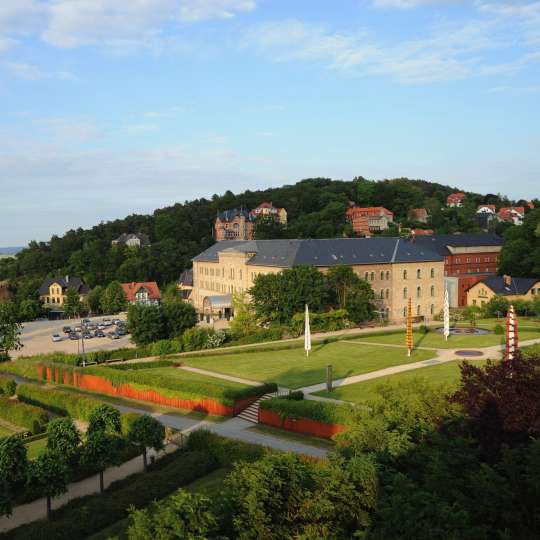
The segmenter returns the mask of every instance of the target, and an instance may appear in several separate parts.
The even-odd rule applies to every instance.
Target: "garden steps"
[[[271,399],[277,395],[269,393],[262,396],[237,415],[237,417],[250,422],[255,423],[259,423],[259,412],[260,402],[264,400]]]

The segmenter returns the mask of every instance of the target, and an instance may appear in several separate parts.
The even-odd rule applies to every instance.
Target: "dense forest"
[[[475,218],[477,204],[489,203],[501,206],[513,203],[499,195],[468,193],[463,208],[446,208],[446,197],[458,188],[420,180],[400,179],[371,181],[358,177],[349,182],[320,178],[303,180],[293,185],[235,194],[229,191],[222,195],[215,195],[210,199],[199,199],[156,210],[152,215],[131,215],[125,218],[99,224],[90,229],[71,229],[62,237],[54,236],[47,242],[32,242],[14,258],[0,260],[0,280],[8,279],[18,302],[33,297],[43,277],[55,275],[79,276],[92,287],[98,284],[105,285],[114,280],[131,281],[156,280],[161,286],[176,280],[183,269],[191,267],[191,258],[214,243],[211,227],[218,211],[234,208],[252,209],[263,201],[271,201],[276,206],[283,206],[288,212],[288,226],[284,228],[273,222],[263,221],[255,225],[256,238],[288,237],[293,238],[313,238],[349,236],[353,233],[343,217],[349,201],[365,206],[383,206],[394,212],[396,220],[406,227],[421,225],[407,220],[411,208],[426,207],[430,214],[430,222],[426,225],[439,233],[479,231]],[[119,249],[111,246],[111,241],[121,234],[136,232],[147,233],[152,245],[141,249],[131,248]],[[397,228],[390,228],[385,234],[397,235]],[[499,232],[503,232],[504,226],[499,225]]]

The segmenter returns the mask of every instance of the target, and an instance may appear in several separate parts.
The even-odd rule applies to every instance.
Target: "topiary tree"
[[[66,492],[69,479],[69,468],[67,464],[66,458],[62,453],[47,449],[29,464],[27,481],[28,485],[42,493],[47,498],[47,517],[50,518],[51,514],[51,499]]]
[[[47,449],[65,457],[68,462],[74,457],[77,452],[78,447],[81,441],[79,433],[70,417],[54,419],[48,423],[47,430]]]
[[[12,499],[14,491],[25,481],[28,465],[26,448],[19,437],[15,436],[0,438],[0,515],[10,515],[12,508]]]
[[[145,414],[139,417],[132,422],[128,435],[129,441],[139,446],[142,452],[144,466],[145,472],[147,469],[147,448],[149,447],[153,448],[157,451],[163,448],[163,442],[165,435],[164,425],[150,415]]]
[[[117,436],[99,430],[88,434],[85,444],[82,451],[81,462],[87,466],[97,468],[99,472],[100,492],[104,492],[104,470],[108,467],[119,463],[119,449],[121,439]]]
[[[92,411],[89,420],[87,433],[90,435],[96,432],[103,432],[109,434],[121,434],[121,423],[120,414],[118,410],[111,406],[104,403]]]

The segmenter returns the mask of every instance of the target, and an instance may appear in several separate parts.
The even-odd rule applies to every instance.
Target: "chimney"
[[[511,276],[507,275],[503,275],[503,281],[505,286],[510,286],[512,282],[512,280]]]

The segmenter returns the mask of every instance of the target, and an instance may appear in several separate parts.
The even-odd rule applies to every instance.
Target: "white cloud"
[[[501,18],[501,19],[512,20],[511,24],[521,32],[525,37],[527,43],[531,45],[540,44],[540,1],[530,2],[517,2],[513,3],[482,3],[478,4],[478,10],[483,13]]]
[[[36,81],[46,79],[75,80],[76,78],[72,73],[64,71],[54,71],[48,72],[37,66],[21,62],[6,61],[1,63],[0,62],[0,67],[4,69],[14,76],[20,78],[32,81]]]

